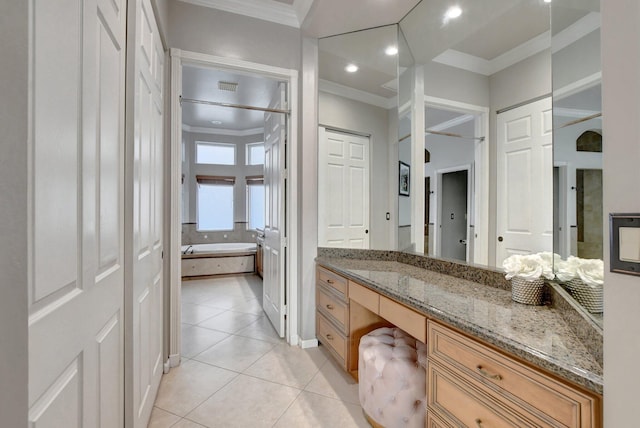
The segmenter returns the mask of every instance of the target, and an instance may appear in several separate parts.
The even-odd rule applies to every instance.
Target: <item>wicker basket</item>
[[[540,278],[535,280],[527,280],[517,276],[516,276],[511,279],[512,294],[512,299],[517,302],[530,305],[542,305],[544,298],[544,279]]]
[[[579,278],[574,278],[566,283],[567,288],[576,301],[582,305],[586,310],[592,313],[603,313],[603,285],[593,287],[586,284]]]

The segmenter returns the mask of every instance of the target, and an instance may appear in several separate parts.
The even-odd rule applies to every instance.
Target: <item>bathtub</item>
[[[256,243],[216,243],[212,244],[203,244],[183,245],[181,249],[182,253],[182,275],[183,279],[198,279],[220,275],[224,275],[246,273],[251,273],[255,272],[255,259],[257,248]]]

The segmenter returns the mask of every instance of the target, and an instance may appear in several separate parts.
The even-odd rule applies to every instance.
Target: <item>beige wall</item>
[[[608,242],[608,226],[606,216],[610,213],[640,213],[640,197],[637,187],[640,181],[640,101],[640,6],[638,0],[602,0],[603,111],[603,134],[605,242]],[[638,367],[640,356],[640,277],[609,273],[609,246],[605,243],[604,334],[604,397],[605,427],[610,428],[638,426],[638,391],[640,387],[640,371]]]

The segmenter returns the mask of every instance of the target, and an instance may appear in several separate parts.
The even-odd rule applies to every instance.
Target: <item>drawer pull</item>
[[[476,420],[475,418],[475,421],[477,428],[482,428],[482,423],[481,419],[477,418]]]
[[[329,284],[334,284],[334,281],[330,279],[328,279],[325,281]]]
[[[326,308],[329,310],[334,310],[334,306],[330,304],[326,304]]]
[[[499,374],[493,374],[484,369],[483,367],[479,365],[476,369],[477,369],[478,374],[479,373],[486,378],[499,381],[502,380],[502,376]]]
[[[326,334],[325,336],[328,340],[332,341],[333,340],[333,336],[330,334]]]

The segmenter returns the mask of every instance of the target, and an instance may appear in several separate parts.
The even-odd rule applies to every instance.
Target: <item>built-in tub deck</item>
[[[193,279],[200,279],[222,275],[249,273],[255,272],[255,259],[257,247],[255,243],[216,243],[214,244],[195,244],[182,246],[182,278],[186,280]]]

